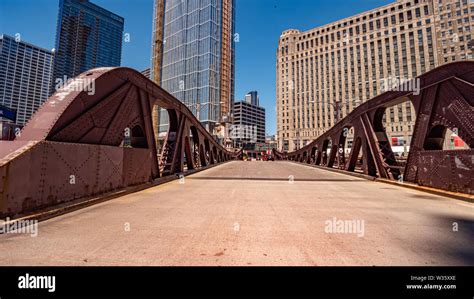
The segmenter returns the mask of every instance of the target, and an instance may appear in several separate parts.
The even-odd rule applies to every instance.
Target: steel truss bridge
[[[0,141],[0,218],[29,213],[33,211],[77,200],[83,200],[130,186],[143,184],[191,170],[201,169],[231,160],[242,158],[242,150],[229,151],[214,140],[186,106],[137,71],[127,68],[99,68],[81,74],[49,98],[13,141]],[[405,181],[451,191],[473,194],[473,142],[474,62],[459,62],[442,66],[419,77],[421,90],[418,96],[409,91],[387,92],[362,104],[328,131],[303,148],[291,153],[274,152],[276,159],[318,165],[354,173],[360,151],[362,151],[362,170],[365,174],[396,181],[402,174]],[[392,151],[382,120],[386,108],[409,100],[415,106],[416,122],[406,167],[399,165]],[[151,112],[156,106],[166,109],[169,115],[169,127],[161,156],[157,155],[157,150]],[[472,148],[467,150],[442,150],[446,128],[457,128],[457,134]],[[348,158],[343,154],[348,128],[354,129],[354,141]],[[94,84],[95,92],[90,93],[90,84]],[[324,156],[330,145],[330,156]]]
[[[402,180],[424,186],[451,191],[474,194],[474,148],[474,62],[456,62],[439,67],[418,77],[420,84],[420,92],[406,91],[392,91],[386,92],[360,105],[329,130],[302,148],[288,153],[273,151],[276,159],[317,165],[329,168],[335,168],[349,172],[355,172],[359,155],[362,150],[362,172],[367,175],[390,180]],[[408,101],[413,105],[416,113],[416,121],[406,165],[398,163],[391,147],[383,122],[383,117],[387,108]],[[470,148],[465,150],[443,150],[444,139],[448,128],[456,132]],[[344,155],[348,129],[353,129],[353,142],[348,158]]]
[[[188,170],[198,169],[241,157],[242,151],[229,151],[216,142],[185,105],[138,72],[128,68],[98,68],[81,74],[49,98],[26,125],[14,141],[0,141],[0,216],[16,215],[82,198],[87,198],[129,186],[149,182],[161,177],[173,175]],[[167,110],[169,115],[169,130],[159,159],[153,128],[151,112],[155,105]],[[94,84],[95,92],[91,93],[91,84]]]

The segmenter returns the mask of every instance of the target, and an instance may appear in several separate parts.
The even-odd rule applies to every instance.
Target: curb
[[[452,198],[455,199],[465,201],[470,203],[474,203],[474,195],[456,192],[447,191],[419,185],[414,184],[405,182],[400,184],[398,181],[393,181],[386,179],[373,177],[368,175],[357,173],[350,172],[334,168],[330,168],[299,162],[280,160],[281,161],[295,163],[304,166],[335,172],[342,174],[353,176],[376,182],[379,182],[412,189],[419,191]]]
[[[334,168],[329,168],[317,165],[309,164],[301,162],[285,161],[283,162],[290,162],[298,164],[304,166],[308,166],[308,167],[320,169],[347,175],[356,177],[372,181],[376,181],[376,177],[374,177],[360,173],[350,172]]]
[[[398,181],[393,181],[381,178],[376,178],[374,181],[384,183],[416,190],[419,191],[429,193],[436,195],[448,197],[459,200],[465,201],[470,203],[474,203],[474,195],[471,195],[463,193],[448,191],[433,188],[425,186],[422,186],[410,183],[405,182],[400,184]]]

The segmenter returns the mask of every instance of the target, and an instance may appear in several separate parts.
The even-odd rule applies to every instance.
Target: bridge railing
[[[129,186],[151,182],[159,178],[220,163],[241,157],[242,151],[228,151],[213,138],[185,105],[138,72],[128,68],[98,68],[81,74],[51,96],[26,125],[14,141],[0,141],[0,217],[12,216],[72,201],[82,200]],[[169,117],[169,127],[160,157],[158,156],[151,111],[157,106],[167,110]]]
[[[302,148],[288,153],[273,151],[277,160],[288,160],[339,169],[350,172],[358,171],[357,166],[361,166],[360,172],[372,176],[392,180],[401,180],[417,184],[445,190],[470,194],[474,194],[474,158],[473,154],[474,132],[474,61],[463,61],[441,66],[418,77],[419,90],[413,91],[400,86],[382,94],[360,105],[326,132]],[[405,102],[411,102],[417,115],[406,163],[401,163],[394,154],[384,124],[384,115],[387,108]],[[456,133],[465,143],[468,149],[454,150],[445,150],[443,146],[448,129]],[[349,131],[353,132],[352,146],[347,156],[346,143]]]

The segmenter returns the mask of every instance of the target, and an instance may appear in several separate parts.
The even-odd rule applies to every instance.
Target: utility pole
[[[296,149],[294,150],[298,150],[300,147],[300,129],[298,129],[300,128],[296,129]]]
[[[341,101],[329,102],[313,101],[308,102],[311,103],[320,103],[324,105],[324,104],[328,104],[332,106],[333,106],[334,110],[334,115],[335,123],[337,123],[339,121],[340,111],[342,111],[342,103]]]
[[[335,122],[336,124],[339,120],[340,115],[340,111],[342,111],[341,101],[340,103],[340,101],[336,101],[334,104],[335,114]]]

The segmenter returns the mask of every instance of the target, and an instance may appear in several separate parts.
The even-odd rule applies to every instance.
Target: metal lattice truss
[[[357,164],[362,160],[361,169],[367,175],[393,180],[401,180],[450,191],[474,194],[474,148],[474,62],[467,61],[448,64],[437,68],[418,77],[420,85],[420,93],[411,91],[393,91],[386,92],[360,105],[347,116],[318,138],[301,149],[288,153],[274,151],[275,159],[295,161],[354,172]],[[406,165],[399,165],[394,155],[383,124],[383,118],[386,108],[408,101],[413,104],[416,114],[416,121]],[[447,127],[456,132],[470,148],[465,150],[442,150]],[[348,158],[344,154],[348,129],[353,129],[353,141]],[[358,158],[362,150],[362,159]]]
[[[137,71],[127,68],[99,68],[81,74],[49,98],[23,129],[14,141],[0,141],[0,217],[19,214],[81,198],[87,198],[129,186],[149,182],[161,177],[199,168],[241,157],[242,152],[231,152],[219,145],[194,116],[186,106]],[[151,112],[156,105],[169,111],[169,126],[161,155],[157,155],[157,150]]]

